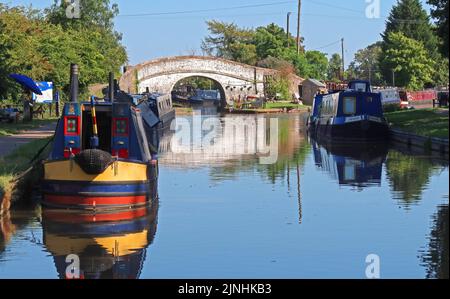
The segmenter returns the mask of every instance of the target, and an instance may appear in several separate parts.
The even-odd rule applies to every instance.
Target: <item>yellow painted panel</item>
[[[137,181],[143,181],[147,180],[147,165],[130,162],[118,161],[111,164],[102,174],[94,175],[86,174],[75,161],[66,160],[62,161],[52,161],[44,162],[44,179],[47,180],[76,181],[99,182]]]

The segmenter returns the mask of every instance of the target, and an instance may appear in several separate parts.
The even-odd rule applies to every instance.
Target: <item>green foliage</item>
[[[189,77],[181,80],[175,85],[173,89],[176,90],[180,87],[184,85],[189,85],[193,87],[194,89],[209,90],[219,90],[222,88],[220,84],[216,81],[205,77],[194,76],[196,77]]]
[[[348,77],[355,79],[361,79],[370,81],[374,85],[383,85],[383,80],[382,75],[379,69],[380,59],[382,52],[381,42],[377,42],[377,43],[370,45],[364,49],[358,50],[355,55],[354,60],[350,63],[348,73]]]
[[[392,8],[386,24],[386,29],[382,35],[384,43],[387,43],[389,34],[400,32],[406,37],[420,42],[424,44],[431,57],[437,58],[438,40],[434,33],[432,25],[430,23],[430,19],[427,13],[423,8],[421,2],[418,0],[399,0],[397,4]]]
[[[256,49],[247,48],[240,46],[243,45],[250,44],[253,36],[253,30],[250,29],[240,28],[234,23],[227,23],[214,20],[206,22],[210,33],[202,42],[202,50],[209,55],[213,55],[218,57],[222,57],[228,59],[232,59],[239,62],[244,62],[245,58],[256,56]],[[254,53],[241,53],[247,51],[254,51]],[[236,51],[241,52],[239,55]]]
[[[110,5],[110,0],[84,0],[80,1],[80,18],[69,19],[66,15],[66,11],[68,4],[64,1],[55,0],[50,8],[44,10],[49,22],[54,24],[58,24],[66,28],[76,29],[87,28],[101,28],[109,32],[114,32],[114,19],[119,13],[119,9],[117,4]]]
[[[416,40],[406,37],[405,34],[392,32],[387,36],[385,50],[381,58],[381,66],[390,74],[389,70],[393,70],[395,73],[396,86],[404,86],[409,89],[414,90],[422,89],[426,83],[433,82],[434,67],[434,63],[422,43]]]
[[[296,40],[290,35],[288,36],[283,28],[273,23],[266,26],[262,26],[255,29],[239,28],[235,23],[226,23],[214,20],[207,23],[210,34],[202,41],[202,49],[207,54],[225,58],[244,63],[280,70],[284,72],[289,71],[305,78],[325,79],[328,62],[325,54],[317,51],[304,51],[303,46],[301,48],[300,54],[297,53],[296,44]]]
[[[441,54],[449,59],[449,0],[427,0],[428,4],[432,5],[433,7],[431,11],[431,16],[436,20],[437,32],[438,36],[442,39]]]
[[[321,80],[325,80],[327,78],[328,62],[327,58],[326,58],[325,54],[322,53],[318,51],[307,51],[305,54],[306,59],[308,64],[308,68],[307,77],[310,78]]]
[[[278,100],[291,100],[291,96],[289,90],[289,82],[287,78],[280,76],[278,77],[272,77],[267,80],[266,85],[266,93],[269,98],[275,98]]]
[[[59,6],[56,1],[50,9],[46,9],[44,15],[39,11],[21,7],[14,7],[0,6],[0,33],[3,37],[0,43],[0,51],[6,52],[0,60],[0,78],[4,77],[4,73],[21,73],[29,76],[38,81],[53,81],[57,89],[63,91],[63,100],[67,98],[69,87],[69,69],[70,63],[77,63],[80,67],[80,87],[81,97],[86,97],[89,84],[106,82],[109,71],[120,72],[120,66],[127,61],[127,55],[125,49],[120,42],[120,35],[113,31],[113,18],[117,13],[117,7],[108,8],[109,1],[82,1],[81,19],[68,19],[65,15],[65,2]],[[12,97],[16,99],[20,99],[20,87],[7,79],[6,88],[0,88],[0,97]]]
[[[391,33],[401,33],[405,37],[418,42],[423,46],[426,52],[426,56],[431,60],[430,65],[432,69],[431,75],[425,70],[426,76],[422,77],[414,76],[410,80],[401,75],[400,81],[396,82],[399,86],[403,86],[414,89],[421,88],[426,84],[432,86],[448,84],[448,60],[442,57],[448,57],[448,1],[434,0],[429,0],[429,4],[434,5],[431,15],[437,19],[437,29],[430,22],[430,18],[419,0],[400,0],[392,9],[386,25],[386,29],[382,35],[383,39],[382,47],[383,55],[387,57],[387,51],[393,48],[390,39]],[[385,80],[391,83],[393,66],[385,61],[380,63],[380,68]],[[401,65],[402,69],[410,69],[410,65]],[[424,73],[422,69],[419,73]]]
[[[328,68],[328,79],[331,81],[337,82],[341,80],[342,68],[342,59],[340,55],[336,53],[331,56],[331,57],[329,61]]]

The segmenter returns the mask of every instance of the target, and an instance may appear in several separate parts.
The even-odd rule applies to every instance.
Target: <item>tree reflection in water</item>
[[[449,207],[447,203],[438,207],[438,211],[433,217],[433,226],[429,236],[429,240],[428,249],[421,252],[421,260],[424,266],[427,268],[426,273],[427,273],[426,277],[428,278],[449,279]]]
[[[399,199],[401,204],[407,207],[418,203],[422,197],[422,193],[428,184],[430,177],[442,170],[449,163],[441,160],[435,160],[430,157],[423,157],[411,155],[407,155],[395,150],[391,149],[388,155],[386,163],[386,172],[391,188],[394,193],[394,198]]]

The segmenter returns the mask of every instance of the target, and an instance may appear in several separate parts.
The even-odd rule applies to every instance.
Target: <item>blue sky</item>
[[[197,0],[191,1],[169,0],[111,0],[119,5],[120,13],[115,22],[117,31],[123,33],[123,42],[128,51],[130,64],[136,64],[153,58],[177,55],[185,55],[195,53],[200,54],[200,46],[202,38],[207,35],[206,20],[216,19],[228,22],[234,22],[240,26],[249,27],[263,26],[273,22],[281,26],[286,27],[286,13],[291,10],[291,32],[295,33],[297,20],[296,15],[297,0],[231,0],[225,1]],[[384,30],[386,18],[390,10],[397,0],[380,0],[380,18],[371,19],[367,18],[365,13],[368,3],[378,0],[302,0],[301,34],[305,39],[306,50],[317,49],[329,54],[340,53],[340,38],[345,38],[345,59],[346,65],[352,60],[355,52],[380,39],[380,33]],[[42,8],[50,6],[53,0],[1,0],[12,5],[32,5],[36,8]],[[215,11],[145,16],[129,16],[138,14],[167,13],[185,11],[208,10],[215,9]],[[429,6],[422,0],[425,8],[429,11]]]

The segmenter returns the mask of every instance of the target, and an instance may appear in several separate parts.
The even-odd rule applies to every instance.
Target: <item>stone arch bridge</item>
[[[257,67],[215,57],[199,56],[177,56],[152,60],[133,66],[129,66],[125,67],[125,71],[120,80],[120,86],[122,90],[132,93],[140,93],[145,92],[147,88],[152,92],[166,93],[170,93],[177,82],[185,78],[196,76],[209,78],[219,83],[222,88],[221,93],[225,96],[225,100],[228,102],[249,96],[265,96],[265,79],[269,76],[277,75],[278,71],[271,69]],[[292,93],[298,92],[298,87],[304,79],[291,74],[290,83],[290,89]]]

